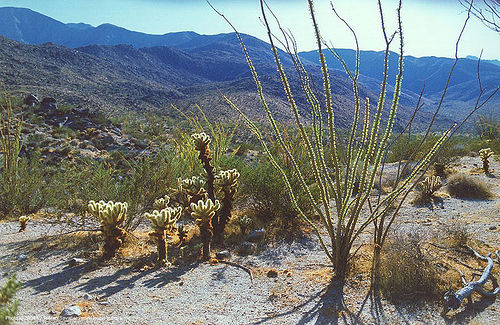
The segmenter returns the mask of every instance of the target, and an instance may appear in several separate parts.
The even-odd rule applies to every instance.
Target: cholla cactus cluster
[[[30,220],[30,217],[26,216],[22,216],[18,219],[20,226],[19,232],[21,232],[25,231],[27,224]]]
[[[243,215],[236,218],[235,222],[239,227],[242,234],[243,235],[245,235],[247,231],[247,229],[253,224],[253,220],[250,217]]]
[[[232,170],[223,171],[219,172],[215,179],[217,185],[221,187],[224,190],[236,189],[238,185],[237,181],[239,180],[240,174],[236,169],[230,169]]]
[[[206,192],[204,187],[206,182],[202,177],[194,176],[192,177],[187,179],[183,179],[181,182],[182,189],[186,191],[188,195],[192,196],[193,197],[197,197],[196,203],[199,199],[202,199]]]
[[[440,177],[438,176],[429,176],[431,177],[426,177],[425,180],[418,184],[417,186],[419,190],[422,194],[423,195],[427,197],[431,197],[434,193],[442,187],[442,182]]]
[[[483,164],[483,170],[485,173],[489,173],[489,159],[494,153],[490,148],[487,148],[479,150],[479,154]]]
[[[165,265],[167,262],[167,250],[166,235],[166,231],[172,229],[176,221],[180,219],[182,212],[182,207],[173,208],[171,207],[167,207],[159,211],[155,210],[151,213],[146,213],[145,217],[150,220],[153,231],[149,235],[156,238],[157,242],[158,256],[158,261],[157,261],[159,265]]]
[[[200,231],[203,243],[203,260],[210,260],[210,245],[212,238],[213,234],[212,219],[215,215],[216,211],[220,209],[220,204],[217,199],[215,202],[210,199],[201,200],[196,203],[192,203],[191,206],[192,213],[191,214],[196,220],[200,228]]]
[[[235,169],[225,171],[221,171],[215,178],[215,184],[219,187],[224,194],[224,196],[222,199],[222,206],[217,216],[213,225],[215,230],[215,239],[219,244],[223,244],[224,240],[223,236],[225,227],[231,217],[232,204],[236,193],[238,188],[238,180],[241,174]]]
[[[117,250],[122,244],[126,234],[125,230],[119,227],[124,222],[126,218],[128,206],[127,202],[115,202],[111,201],[107,202],[101,201],[97,202],[93,201],[89,201],[88,206],[88,211],[99,219],[101,223],[101,230],[105,238],[104,253],[104,257],[109,258],[113,257],[116,253]]]

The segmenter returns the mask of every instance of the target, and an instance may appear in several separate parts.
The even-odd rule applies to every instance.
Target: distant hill
[[[0,9],[0,34],[8,38],[1,38],[0,65],[5,68],[0,80],[8,88],[39,89],[42,93],[59,92],[67,101],[107,109],[119,106],[126,109],[160,109],[168,107],[172,102],[183,107],[200,102],[210,106],[228,107],[221,102],[221,93],[233,94],[241,102],[252,108],[259,106],[248,67],[235,34],[202,35],[192,32],[182,32],[154,35],[131,31],[107,23],[96,27],[82,23],[66,24],[28,9],[7,7]],[[446,79],[452,60],[445,58],[423,58],[405,57],[404,89],[401,100],[402,120],[415,104],[424,81],[426,85],[425,101],[429,110],[433,108]],[[264,83],[273,106],[285,118],[290,117],[269,44],[249,35],[243,35],[245,43]],[[465,112],[477,93],[477,80],[474,60],[462,59],[458,65],[448,92],[449,108],[460,107],[460,112]],[[361,95],[370,97],[374,104],[377,100],[382,72],[383,52],[361,51]],[[351,84],[339,63],[327,54],[328,63],[334,83],[334,90],[340,115],[338,121],[348,121],[353,105]],[[486,63],[481,68],[482,79],[486,89],[498,84],[500,67]],[[301,56],[319,85],[322,84],[318,66],[316,52],[302,52]],[[354,66],[354,50],[338,50],[350,67]],[[286,53],[280,51],[280,59],[292,76],[293,65]],[[393,80],[396,73],[397,54],[391,53],[390,59],[391,67],[389,74]],[[305,116],[309,115],[305,98],[296,91],[298,100]],[[299,87],[299,79],[290,77],[295,88]],[[25,45],[10,41],[10,39],[30,45]],[[449,114],[455,120],[459,114]]]

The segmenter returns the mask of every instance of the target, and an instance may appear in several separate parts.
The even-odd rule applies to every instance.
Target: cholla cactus
[[[220,204],[217,199],[215,202],[210,199],[205,200],[201,200],[196,203],[191,204],[192,215],[198,223],[203,243],[203,260],[210,260],[210,244],[213,234],[212,219],[215,215],[216,211],[220,209]]]
[[[203,133],[196,134],[192,134],[191,137],[194,140],[195,144],[195,149],[199,151],[206,150],[211,142],[211,140],[210,136],[202,132]]]
[[[238,180],[241,174],[235,169],[225,171],[221,171],[215,178],[215,183],[219,186],[224,194],[222,201],[222,207],[214,220],[213,224],[215,237],[216,242],[222,245],[224,244],[224,230],[227,223],[231,217],[232,203],[238,187]]]
[[[426,177],[425,180],[418,184],[418,188],[422,195],[426,197],[430,197],[438,190],[442,187],[441,177],[437,176],[432,176],[430,177]]]
[[[212,157],[210,156],[210,152],[209,145],[211,142],[211,137],[204,133],[200,133],[198,134],[194,134],[191,136],[195,143],[195,149],[200,152],[198,157],[201,161],[203,163],[203,167],[206,173],[206,191],[209,199],[211,199],[213,203],[215,200],[214,182],[215,178],[214,172],[214,168],[211,164]]]
[[[168,207],[168,205],[170,201],[170,197],[167,195],[163,196],[165,197],[155,200],[155,203],[154,201],[153,206],[156,210],[160,211]]]
[[[18,307],[19,303],[17,300],[14,300],[14,297],[21,287],[21,285],[16,279],[13,275],[5,284],[4,286],[0,287],[0,324],[4,325],[12,324],[14,318],[17,312]]]
[[[89,201],[88,207],[88,211],[99,219],[101,223],[101,230],[105,239],[104,252],[104,258],[112,258],[116,253],[117,250],[121,245],[126,234],[125,230],[119,227],[122,224],[126,217],[128,207],[127,203],[108,201],[110,202],[98,201],[100,202]]]
[[[236,223],[240,228],[241,233],[244,235],[246,234],[248,228],[253,224],[253,220],[249,217],[244,215],[242,216],[237,217],[235,221]]]
[[[146,213],[145,217],[151,221],[151,226],[153,230],[149,235],[157,239],[158,259],[158,265],[165,265],[167,262],[167,250],[166,235],[166,231],[171,229],[177,220],[181,217],[182,209],[181,207],[173,208],[167,207],[159,211],[155,210],[151,213]]]
[[[489,159],[494,153],[490,148],[487,148],[479,150],[479,154],[483,164],[483,169],[485,173],[489,173]]]
[[[26,216],[22,216],[18,219],[20,226],[19,232],[21,232],[25,231],[27,224],[30,220],[30,217]]]
[[[206,192],[204,188],[206,182],[203,178],[196,176],[192,176],[194,177],[182,180],[181,185],[183,190],[185,190],[187,194],[192,197],[191,198],[190,203],[193,203],[198,201],[204,199],[205,194]]]

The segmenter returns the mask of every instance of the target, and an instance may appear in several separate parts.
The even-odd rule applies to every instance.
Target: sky
[[[132,30],[154,34],[160,34],[179,31],[192,31],[202,34],[218,34],[232,31],[227,23],[212,10],[204,0],[0,0],[0,6],[12,6],[29,8],[65,23],[73,23],[82,22],[97,26],[103,23],[109,23]],[[402,13],[406,55],[454,57],[455,52],[455,44],[466,17],[466,10],[455,0],[403,0]],[[347,20],[357,33],[362,50],[383,50],[384,46],[376,0],[334,0],[333,3],[338,12]],[[267,0],[270,6],[279,18],[282,25],[291,30],[297,41],[300,51],[315,49],[315,44],[313,31],[306,0]],[[267,41],[266,32],[260,20],[261,14],[258,0],[211,0],[212,4],[229,18],[239,31]],[[484,59],[500,59],[500,34],[490,30],[472,16],[461,40],[458,56],[463,57],[470,55],[479,56],[482,49]],[[323,37],[329,41],[337,48],[354,48],[354,42],[351,34],[332,12],[329,0],[315,0],[317,17]],[[387,28],[390,33],[396,26],[396,0],[382,0]],[[398,45],[396,41],[392,50],[398,51]]]

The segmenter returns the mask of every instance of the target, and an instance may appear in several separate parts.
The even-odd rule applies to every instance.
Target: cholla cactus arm
[[[203,243],[203,260],[210,260],[210,245],[212,238],[213,234],[212,219],[214,217],[217,210],[220,209],[220,204],[218,200],[214,202],[210,199],[205,200],[201,200],[196,203],[192,203],[191,206],[192,211],[191,215],[195,218],[198,223]]]
[[[224,189],[229,189],[236,188],[238,184],[237,182],[240,176],[240,173],[235,169],[230,169],[232,170],[222,171],[216,176],[215,181],[217,185]]]
[[[166,208],[167,208],[168,205],[170,201],[170,197],[167,195],[163,196],[165,197],[155,200],[155,203],[154,201],[153,206],[155,209],[160,211]]]
[[[199,151],[204,150],[208,147],[211,142],[211,140],[210,136],[202,132],[203,133],[196,134],[192,134],[191,137],[194,140],[195,144],[195,149]]]
[[[204,187],[206,183],[206,182],[202,177],[194,176],[192,177],[187,179],[183,179],[181,183],[182,187],[182,189],[187,191],[189,195],[196,194],[200,194],[205,191]]]
[[[154,210],[151,214],[146,212],[145,217],[150,220],[153,230],[158,231],[164,231],[171,227],[176,221],[180,219],[181,215],[182,209],[181,207],[172,208],[168,206],[167,208],[160,210],[162,211]]]

